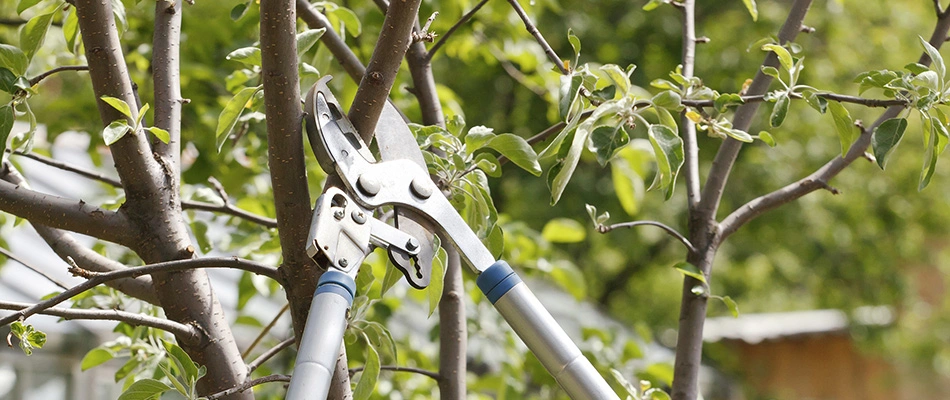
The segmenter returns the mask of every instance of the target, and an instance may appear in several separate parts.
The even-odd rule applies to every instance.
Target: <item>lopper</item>
[[[378,162],[349,121],[326,84],[330,77],[324,77],[310,90],[305,99],[307,132],[316,158],[324,170],[339,177],[337,186],[329,186],[317,201],[311,223],[307,252],[314,259],[326,258],[329,267],[319,280],[301,342],[287,396],[289,400],[326,399],[346,324],[346,316],[355,296],[355,278],[361,263],[374,246],[386,249],[393,262],[414,288],[425,288],[429,283],[433,253],[431,236],[436,232],[458,249],[460,256],[475,272],[477,285],[513,329],[572,399],[620,399],[506,261],[496,260],[432,181],[412,134],[396,110],[388,103],[381,116],[376,137],[382,160]],[[383,206],[393,206],[395,227],[375,218],[373,211]]]

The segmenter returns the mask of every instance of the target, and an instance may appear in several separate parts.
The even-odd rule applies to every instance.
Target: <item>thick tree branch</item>
[[[448,262],[444,277],[444,286],[439,305],[439,340],[440,345],[439,372],[433,378],[439,382],[439,386],[441,398],[447,400],[458,400],[466,398],[467,356],[467,330],[466,313],[464,301],[464,285],[462,279],[462,267],[458,250],[453,248],[449,255]]]
[[[73,267],[70,268],[70,272],[87,280],[51,298],[21,310],[9,316],[0,319],[0,327],[20,319],[24,319],[38,312],[54,306],[98,285],[118,279],[134,277],[162,272],[168,273],[203,268],[227,268],[244,270],[274,279],[278,278],[276,270],[272,267],[235,257],[213,257],[207,258],[169,261],[103,273],[89,271]]]
[[[182,0],[161,0],[156,2],[154,27],[152,69],[154,85],[154,126],[168,131],[170,139],[168,145],[157,140],[153,141],[156,152],[174,172],[180,172],[181,136],[181,116],[183,102],[180,85],[180,69],[179,54],[182,17]],[[170,190],[177,192],[180,184],[180,177],[177,173],[171,175]]]
[[[115,243],[128,244],[131,227],[128,221],[119,213],[94,206],[85,202],[42,193],[31,190],[22,177],[8,162],[4,162],[0,168],[0,209],[36,223],[98,237]]]
[[[238,393],[241,393],[260,384],[274,382],[290,382],[291,376],[274,374],[248,381],[242,384],[220,392],[215,393],[206,397],[207,400],[215,400]]]
[[[41,310],[38,314],[57,316],[69,320],[108,320],[122,322],[135,326],[145,326],[160,329],[173,334],[178,338],[191,343],[196,343],[200,340],[201,332],[193,326],[179,323],[165,319],[153,317],[148,315],[117,310],[104,310],[61,308],[54,307]],[[0,301],[0,309],[7,310],[21,310],[31,306],[31,304],[18,302]]]
[[[270,359],[281,351],[295,343],[295,338],[291,337],[281,342],[275,346],[269,349],[263,353],[254,360],[247,365],[249,373],[254,371],[262,364]]]
[[[599,225],[597,228],[598,232],[604,234],[616,229],[625,228],[631,228],[639,226],[653,226],[661,229],[671,236],[679,241],[691,252],[695,252],[696,249],[692,243],[683,235],[671,227],[662,223],[655,221],[633,221],[631,222],[627,222],[608,225]]]
[[[65,71],[88,71],[90,67],[82,65],[77,66],[63,66],[57,67],[53,69],[40,74],[28,80],[31,87],[39,83],[44,79],[54,74]]]
[[[33,228],[46,242],[55,253],[66,262],[71,262],[83,269],[99,272],[109,272],[123,270],[127,267],[120,263],[105,257],[79,243],[68,232],[33,223]],[[104,283],[108,286],[130,296],[159,306],[159,301],[153,286],[151,276],[139,276],[114,280]]]
[[[420,0],[395,1],[387,10],[378,41],[349,111],[348,117],[365,142],[369,143],[374,135],[376,124],[394,83],[400,65],[411,43],[411,32],[417,17]]]
[[[536,40],[542,47],[549,60],[556,65],[560,72],[565,75],[569,74],[570,72],[565,66],[563,61],[554,51],[544,38],[540,32],[532,22],[525,11],[517,0],[507,0],[511,5],[523,22],[527,31],[534,36]]]
[[[727,181],[737,156],[742,147],[742,142],[727,137],[722,144],[714,160],[702,193],[700,218],[705,221],[713,221]],[[783,44],[793,41],[801,29],[803,21],[812,2],[811,0],[796,0],[793,5],[785,22],[781,28],[778,36],[779,42]],[[758,108],[758,103],[747,103],[738,108],[733,119],[733,127],[740,130],[747,131]],[[760,67],[747,91],[751,95],[762,95],[766,93],[773,79],[762,72]],[[777,56],[770,52],[766,57],[762,65],[775,67],[779,65]]]
[[[296,4],[297,14],[310,28],[314,29],[325,28],[326,32],[321,36],[320,41],[324,44],[350,77],[357,83],[361,81],[366,70],[366,68],[355,54],[345,42],[343,38],[336,33],[330,23],[324,15],[316,10],[307,0],[296,0]]]
[[[481,0],[474,8],[464,15],[444,34],[442,36],[428,51],[427,60],[430,61],[434,55],[447,41],[450,36],[463,25],[467,23],[489,0]]]

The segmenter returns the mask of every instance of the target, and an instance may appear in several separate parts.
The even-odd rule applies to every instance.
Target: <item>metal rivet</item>
[[[366,217],[364,213],[363,212],[358,210],[354,210],[351,214],[352,219],[358,224],[364,224],[366,221]]]
[[[407,250],[411,251],[415,251],[419,247],[414,238],[410,238],[407,242],[405,246]]]
[[[432,183],[427,177],[423,178],[417,177],[412,180],[410,187],[413,193],[417,196],[423,199],[427,199],[431,196],[432,192]]]
[[[343,210],[336,210],[333,215],[336,220],[341,220],[344,218],[345,214]]]
[[[348,261],[346,258],[343,258],[339,259],[337,264],[342,268],[346,268],[348,265]]]
[[[379,193],[381,187],[379,181],[368,174],[362,174],[358,179],[358,183],[359,189],[365,193],[370,196],[374,196]]]

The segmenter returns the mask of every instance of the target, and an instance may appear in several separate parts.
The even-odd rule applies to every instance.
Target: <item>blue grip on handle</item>
[[[493,304],[515,286],[522,281],[521,279],[505,261],[499,260],[479,275],[476,279],[477,286],[486,296],[492,304]]]
[[[334,293],[339,295],[348,301],[351,305],[355,296],[355,282],[350,276],[342,272],[333,270],[329,270],[322,275],[319,280],[315,295],[323,293]]]

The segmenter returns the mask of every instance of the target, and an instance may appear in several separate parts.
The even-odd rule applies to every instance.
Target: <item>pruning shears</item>
[[[310,258],[327,258],[329,267],[319,280],[298,353],[293,376],[286,399],[326,399],[346,323],[346,314],[356,294],[355,278],[361,263],[374,246],[386,249],[395,266],[403,273],[411,286],[422,289],[429,284],[433,254],[432,237],[436,232],[457,248],[461,257],[477,275],[476,284],[572,399],[620,399],[545,308],[506,262],[496,260],[432,181],[413,136],[395,108],[387,103],[375,134],[382,161],[377,160],[346,117],[327,85],[330,77],[324,77],[311,88],[305,99],[307,133],[317,160],[326,172],[340,176],[341,186],[327,188],[317,201],[311,223],[307,250]],[[374,216],[383,205],[394,207],[394,226]]]

